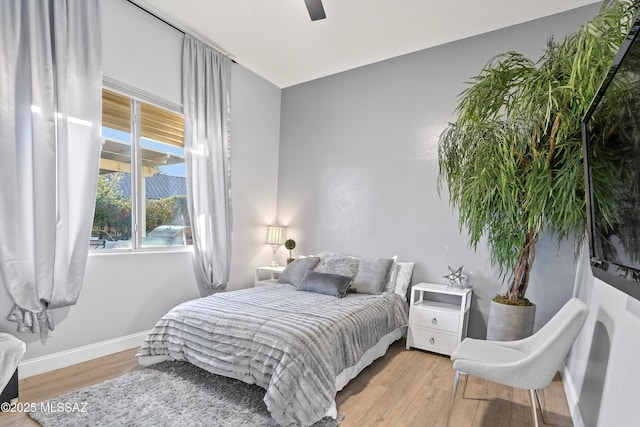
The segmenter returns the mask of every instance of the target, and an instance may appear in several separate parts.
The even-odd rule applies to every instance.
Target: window
[[[184,120],[180,114],[107,89],[103,89],[102,144],[95,210],[90,247],[95,250],[106,249],[136,249],[191,244],[191,235],[187,208],[184,142]]]

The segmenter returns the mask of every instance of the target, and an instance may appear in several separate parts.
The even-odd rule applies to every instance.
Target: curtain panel
[[[183,86],[184,123],[187,178],[187,192],[195,258],[195,271],[199,286],[204,289],[222,290],[226,288],[229,276],[231,253],[232,212],[231,205],[230,138],[230,59],[199,41],[185,34],[183,49]]]
[[[99,0],[22,0],[18,1],[0,1],[0,167],[0,277],[15,305],[8,318],[18,323],[18,332],[45,332],[54,329],[52,309],[76,304],[84,278],[95,200],[100,150],[101,78],[101,33]]]

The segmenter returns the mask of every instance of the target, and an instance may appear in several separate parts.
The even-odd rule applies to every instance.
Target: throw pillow
[[[318,257],[306,257],[304,258],[299,258],[289,263],[279,276],[278,281],[280,283],[286,283],[292,285],[297,288],[300,286],[306,272],[313,269],[321,259]]]
[[[338,298],[343,298],[352,280],[351,277],[328,273],[322,273],[314,271],[308,271],[305,275],[300,286],[297,290],[301,291],[305,291],[334,296]]]
[[[358,270],[351,287],[356,293],[367,294],[379,294],[383,292],[389,280],[389,276],[391,268],[393,265],[393,259],[376,259],[374,260],[360,260]]]
[[[394,261],[390,269],[389,280],[386,286],[385,290],[390,292],[394,292],[395,289],[395,285],[397,277],[397,273],[399,268],[397,264],[398,257],[399,256],[395,255],[394,256],[390,258]]]
[[[319,264],[314,269],[314,271],[325,273],[330,273],[344,276],[353,277],[357,274],[359,259],[357,258],[344,256],[339,254],[331,253],[321,255]]]

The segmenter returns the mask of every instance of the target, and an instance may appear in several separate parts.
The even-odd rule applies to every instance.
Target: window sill
[[[109,249],[89,250],[88,254],[91,257],[97,256],[98,257],[102,256],[123,255],[138,255],[142,254],[146,255],[153,254],[185,253],[194,253],[193,245],[186,245],[183,246],[144,248],[134,250],[132,249]]]

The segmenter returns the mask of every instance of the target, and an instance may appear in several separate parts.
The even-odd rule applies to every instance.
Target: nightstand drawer
[[[460,320],[460,315],[457,313],[449,313],[442,310],[429,308],[425,306],[414,306],[411,312],[410,325],[415,326],[434,329],[447,332],[457,333]]]
[[[444,333],[432,330],[416,328],[417,327],[410,327],[408,332],[410,335],[409,341],[413,344],[410,345],[424,350],[447,354],[450,355],[457,345],[457,337],[454,335]]]

